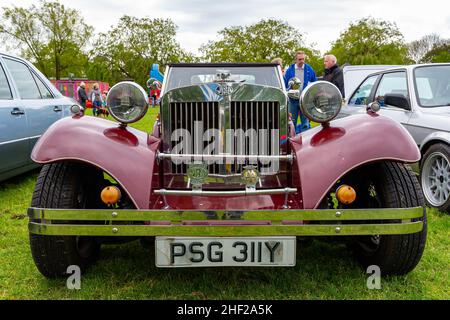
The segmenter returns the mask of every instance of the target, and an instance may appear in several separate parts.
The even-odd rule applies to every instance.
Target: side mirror
[[[292,90],[288,90],[287,95],[288,93],[288,97],[295,100],[299,100],[300,98],[300,90],[296,89],[298,90],[290,89]]]
[[[77,115],[80,116],[84,115],[84,108],[81,106],[77,104],[75,104],[70,107],[70,110],[73,115]]]
[[[148,88],[152,90],[156,90],[161,88],[161,83],[157,80],[153,78],[151,78],[147,80],[146,84],[147,88]]]
[[[300,99],[301,91],[301,87],[302,83],[299,78],[295,77],[294,77],[290,79],[288,83],[288,89],[287,87],[288,92],[287,93],[289,98],[296,100],[298,100]]]
[[[400,108],[406,110],[411,110],[411,105],[410,107],[409,99],[402,94],[395,93],[391,93],[389,94],[385,94],[384,99],[384,106],[388,105]]]
[[[302,83],[299,78],[295,77],[292,77],[288,82],[288,90],[292,89],[296,90],[300,90]]]

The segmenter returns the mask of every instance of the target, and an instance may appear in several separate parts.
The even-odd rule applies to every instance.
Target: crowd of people
[[[283,62],[281,58],[276,58],[272,60],[272,63],[279,64],[284,73],[284,79],[286,88],[289,88],[289,81],[294,77],[299,79],[301,83],[300,91],[302,91],[309,83],[317,81],[316,73],[310,65],[305,62],[307,57],[304,51],[297,51],[295,55],[295,62],[289,66],[285,71],[283,68]],[[337,58],[331,54],[324,55],[324,72],[322,80],[333,83],[340,91],[344,98],[344,87],[343,72],[337,63]],[[301,112],[298,99],[289,98],[289,104],[288,109],[296,129],[296,134],[307,130],[311,128],[309,121]],[[300,124],[297,126],[298,119],[300,116]]]
[[[94,83],[91,91],[88,96],[88,94],[86,90],[86,86],[85,82],[81,82],[78,88],[78,100],[81,105],[85,108],[87,107],[88,101],[92,104],[93,116],[108,116],[109,113],[107,109],[107,102],[106,100],[107,92],[106,90],[102,92],[99,88],[99,83]]]

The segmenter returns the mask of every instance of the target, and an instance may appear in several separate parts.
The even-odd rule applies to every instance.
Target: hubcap
[[[434,206],[443,206],[449,198],[450,194],[450,161],[445,155],[440,152],[433,152],[424,162],[421,179],[424,194],[428,202]]]

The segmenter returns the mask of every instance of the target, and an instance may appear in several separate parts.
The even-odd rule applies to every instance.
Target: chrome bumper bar
[[[422,207],[415,208],[381,209],[308,210],[248,211],[187,211],[165,210],[135,210],[61,209],[29,208],[28,213],[30,219],[29,228],[30,233],[45,235],[78,236],[235,236],[341,236],[361,235],[406,234],[421,232],[423,226],[423,218],[426,209]]]
[[[269,189],[247,190],[218,191],[198,190],[174,190],[164,189],[154,190],[155,195],[161,195],[166,196],[170,195],[183,196],[239,196],[264,195],[270,195],[281,194],[296,193],[298,189],[294,188],[281,188],[277,189]]]

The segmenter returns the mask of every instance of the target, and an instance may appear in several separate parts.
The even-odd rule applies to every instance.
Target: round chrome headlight
[[[107,97],[107,105],[111,116],[120,122],[125,124],[135,122],[142,118],[147,111],[148,105],[148,97],[146,92],[142,87],[135,83],[126,81],[127,82],[121,82],[113,86],[109,91]]]
[[[342,105],[342,96],[338,88],[332,83],[324,81],[318,81],[313,83],[312,83],[306,87],[301,96],[301,109],[305,116],[312,121],[320,123],[329,122],[338,115]]]

